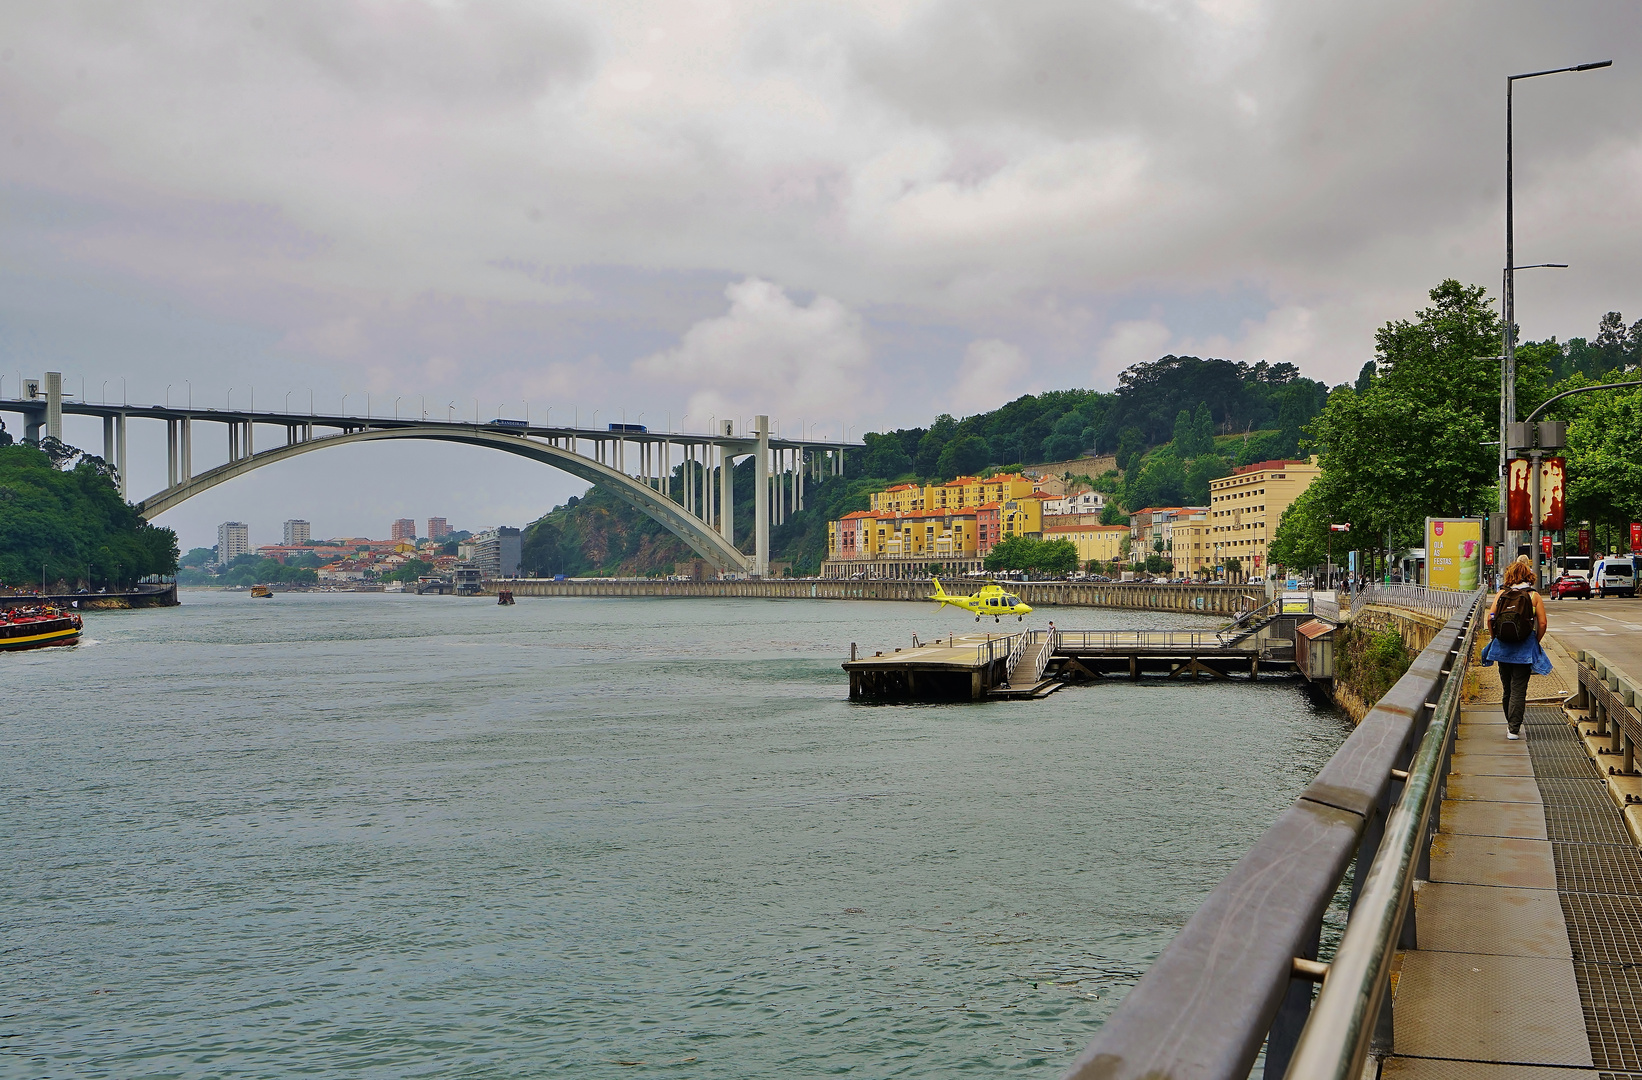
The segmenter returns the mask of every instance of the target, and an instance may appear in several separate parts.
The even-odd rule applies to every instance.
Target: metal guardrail
[[[1367,604],[1402,607],[1430,614],[1439,614],[1447,617],[1467,606],[1475,593],[1443,588],[1413,585],[1384,585],[1371,583],[1353,596],[1353,610]]]
[[[1012,657],[1015,649],[1015,640],[1024,637],[1024,633],[1015,635],[1005,635],[995,638],[989,638],[984,642],[976,645],[976,664],[984,666],[996,661],[1000,656]]]
[[[1043,636],[1044,647],[1038,653],[1035,664],[1034,682],[1041,681],[1048,662],[1058,647],[1059,631],[1052,627],[1048,630],[1041,632],[1033,632]]]
[[[1440,805],[1464,673],[1477,630],[1481,591],[1451,617],[1402,677],[1372,709],[1291,807],[1284,811],[1209,896],[1113,1014],[1067,1073],[1068,1080],[1244,1080],[1264,1046],[1266,1078],[1329,1076],[1353,1080],[1377,1036],[1376,1050],[1388,1049],[1387,978],[1390,958],[1399,945],[1414,946],[1410,900],[1413,878],[1427,871],[1429,841]],[[1317,963],[1321,921],[1354,858],[1352,914],[1333,964]],[[1312,997],[1316,979],[1325,979],[1315,1009]]]
[[[1219,649],[1226,647],[1220,633],[1216,631],[1126,630],[1057,631],[1057,647],[1063,649],[1166,648],[1170,647]]]
[[[1010,677],[1016,669],[1024,652],[1025,647],[1031,636],[1031,632],[1022,632],[1015,635],[1005,668],[1005,678]]]
[[[1585,734],[1609,738],[1608,748],[1598,748],[1599,755],[1610,756],[1616,761],[1602,763],[1609,774],[1635,775],[1637,760],[1636,746],[1642,735],[1642,684],[1607,660],[1601,653],[1581,649],[1577,654],[1577,689],[1566,703],[1570,708],[1587,710],[1592,726]]]

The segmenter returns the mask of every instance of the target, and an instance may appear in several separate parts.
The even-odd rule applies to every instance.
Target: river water
[[[84,646],[0,656],[0,854],[0,1075],[24,1077],[522,1077],[558,1073],[580,1077],[946,1077],[963,1071],[1056,1077],[1216,882],[1342,741],[1350,726],[1289,681],[1075,686],[1038,703],[852,706],[840,664],[853,640],[870,651],[967,628],[958,616],[907,603],[682,599],[524,599],[509,609],[485,600],[372,594],[249,596],[197,591],[178,609],[88,614]],[[1205,626],[1185,616],[1060,608],[1051,614],[1065,628]]]

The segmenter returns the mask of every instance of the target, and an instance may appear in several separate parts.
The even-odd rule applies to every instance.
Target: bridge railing
[[[1402,584],[1371,584],[1353,595],[1353,610],[1368,604],[1399,607],[1447,618],[1468,605],[1473,596],[1472,592],[1437,587]]]
[[[1425,874],[1436,809],[1440,807],[1467,664],[1480,618],[1480,591],[1446,625],[1342,745],[1291,807],[1284,811],[1209,896],[1113,1014],[1066,1075],[1071,1080],[1138,1080],[1166,1076],[1174,1080],[1245,1080],[1264,1047],[1264,1076],[1357,1080],[1368,1052],[1390,1053],[1389,980],[1390,961],[1399,947],[1414,947],[1414,924],[1409,918],[1414,877]],[[1317,962],[1322,919],[1354,858],[1352,912],[1332,963]],[[1324,987],[1314,1007],[1313,988],[1320,978]]]

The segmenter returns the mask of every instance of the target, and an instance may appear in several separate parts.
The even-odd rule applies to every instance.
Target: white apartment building
[[[248,538],[248,524],[241,522],[230,521],[219,524],[217,551],[217,560],[219,565],[226,565],[239,555],[246,554],[250,549]]]
[[[309,521],[295,519],[284,521],[283,530],[283,546],[304,545],[311,543],[311,530]]]

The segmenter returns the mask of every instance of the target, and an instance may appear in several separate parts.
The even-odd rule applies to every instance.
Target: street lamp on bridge
[[[1514,264],[1513,97],[1515,81],[1560,73],[1588,71],[1612,66],[1612,60],[1606,60],[1507,76],[1506,112],[1506,250],[1503,306],[1504,312],[1504,364],[1500,435],[1500,512],[1505,512],[1505,471],[1508,467],[1507,460],[1508,424],[1516,420],[1515,393],[1515,346],[1514,273],[1517,268]]]

